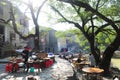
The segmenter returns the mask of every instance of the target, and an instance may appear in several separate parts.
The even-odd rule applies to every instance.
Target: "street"
[[[51,67],[47,68],[46,68],[37,74],[35,73],[28,73],[30,72],[26,73],[24,72],[10,73],[6,73],[5,70],[5,64],[0,64],[0,80],[26,80],[26,77],[30,75],[32,75],[37,78],[39,78],[36,80],[76,80],[71,76],[73,76],[73,72],[72,67],[68,61],[60,58],[59,58],[57,55],[55,59],[56,61]]]

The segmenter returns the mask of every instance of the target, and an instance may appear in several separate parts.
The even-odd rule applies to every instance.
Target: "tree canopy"
[[[115,50],[116,50],[119,48],[120,44],[119,42],[120,38],[120,31],[119,24],[120,20],[119,13],[119,8],[120,6],[118,5],[119,1],[118,0],[114,1],[106,0],[83,0],[57,0],[59,1],[55,3],[57,4],[51,6],[54,11],[61,16],[61,22],[67,22],[71,24],[75,24],[73,25],[78,28],[83,34],[88,41],[89,43],[91,52],[94,56],[96,60],[96,65],[98,65],[105,70],[104,73],[109,73],[110,62]],[[104,50],[104,52],[102,60],[100,58],[100,49]],[[103,42],[105,42],[104,47],[100,48],[99,47]],[[104,39],[104,41],[102,40]],[[63,6],[60,6],[61,5]]]

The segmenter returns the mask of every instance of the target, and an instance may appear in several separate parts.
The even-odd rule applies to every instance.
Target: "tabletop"
[[[71,60],[75,61],[79,58],[74,58]]]
[[[86,67],[81,69],[83,70],[81,71],[88,73],[102,73],[104,70],[97,67]]]
[[[88,61],[81,61],[80,63],[76,63],[76,64],[83,65],[89,65],[91,63]]]
[[[51,58],[48,57],[46,57],[42,59],[46,60],[49,60]]]

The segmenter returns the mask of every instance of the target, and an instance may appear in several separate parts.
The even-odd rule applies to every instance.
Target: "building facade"
[[[48,40],[47,38],[47,45],[46,43],[48,50],[49,51],[56,53],[58,52],[58,42],[56,36],[55,37],[56,30],[52,29],[50,30],[49,31],[49,32],[47,36]]]
[[[9,44],[15,48],[22,46],[23,46],[27,43],[19,37],[19,35],[14,32],[13,28],[9,23],[8,25],[5,21],[9,20],[11,18],[10,13],[10,2],[9,2],[6,0],[1,0],[0,3],[0,57],[1,55],[3,50],[3,46],[4,47]],[[23,20],[26,19],[26,16],[21,13],[20,10],[16,10],[19,12],[16,12],[20,14],[19,15],[16,20],[18,21],[15,21],[23,27],[19,28],[19,31],[25,35],[27,35],[29,30],[28,27],[29,27],[28,23],[29,24],[27,20]],[[21,22],[22,21],[24,22]]]
[[[45,34],[43,34],[44,33],[44,31],[40,32],[40,35],[42,35],[42,36],[40,36],[40,50],[46,51],[45,52],[54,52],[54,53],[57,53],[58,52],[58,43],[57,43],[57,39],[55,35],[55,32],[56,32],[54,29],[51,29],[47,31]],[[43,36],[44,35],[44,36]]]

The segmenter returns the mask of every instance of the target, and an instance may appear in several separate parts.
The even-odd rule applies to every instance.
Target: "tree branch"
[[[24,39],[24,40],[28,38],[26,37],[25,37],[18,31],[17,26],[15,22],[16,21],[14,15],[13,6],[11,5],[10,9],[11,13],[10,11],[11,19],[14,31],[23,39]]]
[[[80,16],[80,11],[79,13],[80,9],[80,6],[78,9],[72,4],[71,3],[72,6],[75,10],[79,16],[81,18],[83,27],[84,27],[85,23],[83,18],[84,17]]]
[[[77,23],[76,23],[65,18],[54,6],[51,6],[51,8],[59,14],[66,22],[74,24],[76,27],[80,29],[82,27]],[[80,27],[78,27],[79,25]]]
[[[66,22],[74,24],[78,29],[80,29],[87,39],[89,36],[82,27],[82,26],[79,25],[79,24],[69,20],[64,17],[54,6],[51,6],[51,8],[59,14]]]
[[[100,0],[97,1],[96,10],[98,11]]]
[[[0,19],[0,21],[6,24],[8,24],[11,20],[12,19],[8,19],[6,22],[4,19]]]
[[[42,8],[47,1],[48,0],[44,0],[44,1],[39,7],[37,12],[36,21],[38,20],[38,17],[40,13],[41,8]]]
[[[120,32],[119,28],[115,25],[113,21],[106,17],[102,14],[100,13],[96,10],[92,8],[89,4],[85,3],[81,2],[83,1],[73,0],[58,0],[60,1],[72,4],[76,5],[80,7],[82,7],[86,9],[86,11],[89,11],[95,14],[101,18],[105,21],[109,23],[107,24],[110,24],[116,31],[116,32],[120,34]]]
[[[111,24],[107,23],[101,26],[100,27],[95,33],[96,36],[101,30],[102,32],[102,28],[103,29]],[[115,23],[120,23],[120,20],[116,21],[112,21]]]

